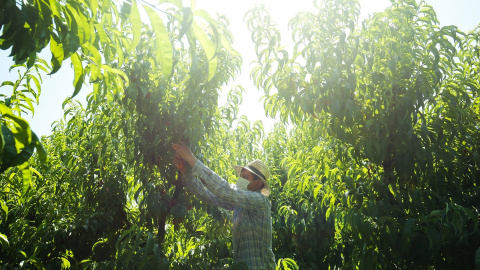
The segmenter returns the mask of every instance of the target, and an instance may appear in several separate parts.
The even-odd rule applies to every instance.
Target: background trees
[[[203,204],[185,193],[171,164],[171,142],[184,138],[201,160],[225,178],[236,179],[231,166],[262,158],[271,169],[272,206],[274,233],[274,249],[280,268],[325,269],[472,269],[480,265],[478,194],[479,41],[478,27],[470,33],[463,33],[453,26],[439,28],[434,10],[426,4],[400,0],[384,11],[358,24],[359,6],[355,0],[319,1],[317,10],[298,14],[290,23],[295,44],[292,52],[280,46],[282,38],[265,9],[252,9],[246,17],[259,60],[250,72],[255,84],[265,92],[265,111],[280,119],[274,130],[266,135],[260,122],[252,123],[237,112],[245,92],[241,86],[231,88],[225,105],[218,105],[219,90],[235,76],[241,62],[240,56],[230,46],[231,38],[225,18],[212,18],[204,11],[182,5],[177,1],[160,5],[161,9],[144,2],[126,2],[121,7],[110,1],[97,1],[3,3],[2,49],[13,47],[12,56],[26,70],[17,82],[3,82],[1,87],[11,87],[13,94],[2,101],[2,169],[0,199],[0,260],[5,268],[143,268],[161,267],[177,269],[234,268],[230,252],[230,214]],[[71,59],[75,73],[74,96],[87,79],[94,85],[86,106],[71,100],[64,102],[65,117],[55,124],[53,134],[40,143],[21,115],[40,94],[40,72],[56,72],[66,57]],[[51,67],[35,54],[49,44],[52,54]],[[152,24],[142,24],[138,9],[141,5]],[[22,44],[27,37],[37,43]],[[37,154],[26,163],[36,148]]]
[[[150,35],[151,49],[155,62],[150,63],[152,67],[161,70],[161,74],[168,79],[173,73],[174,64],[173,44],[163,20],[172,23],[175,17],[177,24],[175,38],[184,39],[193,54],[198,40],[208,58],[208,81],[212,78],[217,68],[216,52],[222,44],[231,51],[228,40],[220,35],[216,27],[216,22],[203,10],[192,10],[193,7],[184,7],[181,1],[162,1],[163,5],[154,6],[144,1],[128,1],[120,3],[113,1],[82,0],[66,2],[37,0],[18,2],[10,0],[2,2],[0,8],[2,17],[0,23],[3,32],[0,41],[0,49],[11,49],[11,55],[17,65],[21,65],[27,70],[16,82],[4,81],[1,87],[13,87],[12,96],[2,94],[2,138],[0,148],[2,155],[2,170],[24,163],[31,155],[33,149],[42,150],[35,135],[30,129],[27,121],[18,117],[27,110],[33,111],[32,102],[38,102],[41,82],[40,70],[50,74],[57,72],[65,59],[70,59],[75,73],[74,77],[72,98],[76,96],[86,81],[92,84],[96,99],[106,97],[110,101],[130,82],[128,76],[121,70],[127,55],[136,51],[141,41],[142,29],[141,10],[146,14],[152,27]],[[51,68],[37,54],[50,44],[51,58]],[[210,33],[205,32],[204,25],[211,25]],[[11,108],[18,113],[17,117],[12,116]]]
[[[479,78],[477,65],[478,59],[478,28],[470,33],[463,33],[454,26],[439,28],[435,13],[430,6],[412,1],[398,1],[383,13],[377,14],[356,27],[359,5],[353,1],[326,1],[319,3],[318,13],[302,13],[290,21],[295,45],[293,52],[287,52],[279,45],[280,35],[263,9],[253,10],[248,20],[259,59],[251,74],[257,85],[265,90],[265,107],[267,112],[293,124],[294,131],[317,143],[305,143],[305,147],[283,160],[289,181],[295,181],[298,190],[308,186],[308,191],[322,204],[327,220],[334,224],[335,238],[330,247],[334,255],[327,265],[350,268],[401,268],[409,269],[475,267],[475,258],[479,243],[478,218],[478,180],[477,139]],[[453,246],[466,256],[445,258]],[[307,226],[305,233],[314,234],[312,226]]]

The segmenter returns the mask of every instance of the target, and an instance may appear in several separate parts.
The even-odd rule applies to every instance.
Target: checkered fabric
[[[185,174],[182,178],[189,192],[196,195],[199,199],[208,203],[233,211],[233,252],[234,260],[238,262],[245,262],[250,270],[259,269],[275,269],[275,258],[272,249],[272,235],[271,204],[267,197],[258,192],[238,190],[235,185],[230,184],[215,173],[198,160],[193,166],[191,172]],[[197,178],[203,179],[204,184]]]

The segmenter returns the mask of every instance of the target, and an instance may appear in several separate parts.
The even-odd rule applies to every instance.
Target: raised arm
[[[203,185],[201,181],[196,178],[192,173],[187,171],[187,167],[185,161],[192,166],[197,160],[196,158],[187,146],[182,142],[178,143],[171,146],[176,153],[174,157],[173,162],[180,172],[181,178],[187,189],[191,193],[197,196],[201,200],[208,203],[224,208],[228,210],[233,210],[234,206],[226,202],[211,192]]]
[[[270,203],[266,197],[258,192],[246,191],[240,190],[230,184],[215,173],[196,158],[188,147],[182,142],[171,146],[176,151],[176,155],[174,159],[174,163],[183,175],[187,174],[187,170],[182,161],[186,161],[192,168],[193,175],[197,176],[206,184],[198,188],[199,181],[196,183],[192,181],[192,186],[197,188],[195,190],[207,194],[215,196],[217,202],[221,202],[222,204],[236,206],[251,210],[263,211],[269,207]],[[190,184],[184,183],[188,186]]]
[[[228,210],[233,210],[234,206],[228,203],[221,199],[211,192],[204,186],[200,180],[193,176],[191,172],[186,173],[182,174],[181,178],[185,185],[187,189],[190,193],[195,195],[199,199],[210,204],[218,206]]]
[[[201,162],[197,160],[192,168],[192,173],[204,181],[206,188],[224,202],[228,204],[255,211],[264,211],[268,209],[271,204],[265,196],[258,192],[240,190],[230,184],[219,176],[209,168],[207,167]]]

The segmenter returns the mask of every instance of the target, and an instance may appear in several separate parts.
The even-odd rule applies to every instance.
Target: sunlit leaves
[[[49,0],[50,7],[52,14],[52,16],[54,16],[58,18],[62,17],[61,16],[60,12],[61,8],[60,3],[57,1],[53,0]]]
[[[50,49],[52,53],[52,70],[50,74],[56,73],[60,68],[62,64],[64,58],[64,54],[63,45],[59,40],[59,38],[55,35],[51,35],[50,44]]]
[[[87,43],[83,45],[83,46],[85,54],[87,55],[89,59],[94,64],[89,64],[90,68],[90,75],[93,82],[95,82],[100,79],[101,79],[102,73],[101,75],[102,68],[101,70],[102,64],[102,57],[98,49],[93,46],[93,45]],[[74,86],[78,86],[74,82]],[[75,66],[74,64],[74,68],[75,70]]]
[[[296,193],[299,198],[295,203],[299,210],[303,198],[313,193],[313,199],[320,200],[327,219],[335,223],[335,244],[344,258],[354,258],[341,262],[342,267],[367,268],[392,261],[409,268],[414,260],[416,265],[440,267],[447,258],[437,254],[451,249],[443,242],[455,239],[465,224],[450,224],[456,229],[454,234],[444,234],[439,238],[439,231],[447,229],[431,220],[426,221],[422,218],[443,207],[452,200],[470,210],[475,207],[469,194],[479,191],[472,181],[477,173],[472,169],[479,161],[471,155],[479,150],[474,145],[479,139],[474,119],[478,119],[478,110],[470,105],[477,103],[478,76],[470,71],[478,66],[471,61],[476,48],[466,46],[473,41],[454,26],[439,27],[434,10],[424,3],[418,4],[412,1],[398,1],[383,12],[375,14],[359,26],[355,25],[359,10],[357,1],[318,1],[319,10],[300,14],[290,21],[295,44],[290,59],[286,59],[281,47],[276,41],[277,30],[265,10],[255,9],[248,14],[247,21],[255,43],[258,60],[251,73],[254,83],[265,91],[264,104],[268,114],[292,123],[298,137],[293,140],[306,146],[292,146],[281,164],[288,179],[283,190]],[[402,243],[401,251],[389,254],[386,258],[375,251],[388,249],[402,234],[407,241]],[[474,219],[459,210],[458,219],[476,227]],[[338,265],[337,256],[326,256],[330,267]],[[445,199],[440,194],[455,193],[455,199]],[[447,260],[455,265],[465,263],[461,260]],[[462,246],[470,250],[473,246],[463,241]],[[463,258],[472,258],[472,251]]]
[[[124,5],[131,5],[130,10],[130,12],[128,15],[131,22],[132,31],[133,35],[133,39],[128,50],[133,51],[137,46],[140,41],[142,25],[141,24],[141,19],[136,0],[131,0],[131,4],[129,2],[125,2]]]
[[[215,54],[216,52],[216,48],[212,42],[210,40],[202,29],[194,22],[192,25],[195,36],[199,41],[203,49],[208,60],[208,80],[211,80],[215,74],[217,67],[217,61],[218,61]]]
[[[209,29],[211,37],[215,42],[214,44],[206,37],[201,29],[199,29],[198,25],[193,25],[193,29],[203,48],[208,59],[209,63],[209,72],[208,79],[210,80],[216,72],[217,66],[217,59],[216,54],[222,45],[227,49],[228,52],[234,55],[238,55],[238,52],[234,51],[231,47],[230,42],[226,41],[224,36],[219,33],[219,27],[217,22],[204,10],[195,10],[195,15],[201,18],[207,22],[210,27]]]
[[[120,13],[115,2],[110,0],[100,1],[94,0],[86,2],[80,0],[71,2],[43,1],[44,0],[17,6],[13,3],[2,8],[2,12],[11,12],[10,21],[1,22],[6,25],[3,29],[1,48],[6,49],[12,47],[12,55],[18,63],[24,63],[28,57],[27,68],[33,67],[37,58],[36,54],[50,43],[52,69],[50,73],[54,74],[59,70],[66,59],[71,58],[74,74],[72,97],[76,96],[87,78],[94,84],[95,102],[105,97],[110,101],[122,91],[128,82],[126,77],[117,72],[125,62],[125,52],[132,53],[138,49],[145,27],[150,23],[155,34],[155,59],[151,63],[154,68],[161,67],[163,77],[167,79],[174,73],[173,48],[171,38],[165,26],[167,21],[178,19],[181,26],[179,39],[186,33],[192,59],[197,56],[196,48],[198,40],[208,63],[207,80],[212,80],[219,66],[217,53],[223,45],[229,53],[235,53],[230,43],[220,32],[220,26],[207,12],[190,7],[184,7],[181,1],[160,1],[157,6],[133,0],[123,3]],[[20,91],[10,101],[33,112],[33,102]],[[167,2],[173,5],[172,14],[178,12],[174,16],[163,18],[156,11],[164,12],[163,8]],[[140,15],[143,6],[146,11],[150,22],[142,21]],[[192,77],[198,76],[198,61],[192,64]],[[38,10],[39,16],[30,16],[26,19],[20,14],[24,11],[33,14]],[[39,95],[29,90],[38,102]],[[39,80],[32,78],[38,89]],[[13,108],[21,112],[22,108]]]
[[[24,119],[18,116],[14,115],[12,111],[6,106],[0,103],[1,123],[1,155],[0,172],[3,172],[10,167],[22,165],[22,171],[25,180],[29,181],[30,173],[26,164],[26,162],[32,155],[36,148],[39,153],[39,157],[42,162],[46,162],[46,154],[36,135],[31,131],[28,122]]]
[[[82,87],[84,80],[84,72],[82,63],[77,53],[75,53],[71,56],[71,60],[74,70],[74,79],[73,83],[75,88],[72,97],[76,96]]]
[[[228,32],[204,11],[194,11],[194,7],[184,8],[181,1],[161,1],[162,6],[143,6],[149,16],[145,22],[140,16],[142,1],[125,2],[120,13],[116,1],[93,1],[50,2],[52,16],[43,16],[56,22],[43,34],[49,40],[54,74],[69,57],[74,73],[72,97],[77,95],[87,79],[93,84],[94,93],[88,95],[86,108],[70,99],[64,102],[65,118],[54,125],[54,135],[45,138],[50,157],[47,171],[34,160],[31,167],[25,162],[9,170],[10,178],[2,178],[2,194],[8,194],[8,200],[22,201],[22,205],[14,205],[14,212],[26,222],[1,224],[13,231],[31,230],[28,235],[12,234],[12,242],[30,242],[34,238],[42,238],[44,242],[33,254],[25,253],[19,243],[10,248],[12,254],[23,254],[20,259],[35,264],[58,263],[53,268],[74,266],[74,261],[79,261],[78,265],[95,267],[96,261],[113,260],[123,267],[134,265],[150,268],[165,264],[177,264],[179,269],[184,269],[185,259],[175,258],[168,261],[165,256],[170,254],[170,248],[161,244],[171,245],[173,254],[182,254],[191,250],[196,252],[194,261],[212,266],[209,257],[226,250],[228,241],[223,240],[222,245],[203,252],[203,247],[213,241],[208,237],[198,236],[187,245],[180,245],[177,238],[164,235],[182,232],[181,239],[190,239],[200,221],[227,220],[216,210],[212,220],[199,205],[196,219],[186,222],[185,228],[178,223],[191,215],[186,206],[191,202],[186,198],[171,166],[170,144],[182,138],[189,139],[192,149],[206,148],[200,141],[211,138],[212,132],[222,130],[213,124],[219,122],[217,113],[218,91],[239,69],[239,57],[223,34]],[[46,162],[46,152],[24,119],[11,118],[7,124],[2,117],[2,158],[21,157],[15,164],[8,164],[2,160],[2,171],[28,158],[36,148],[38,160]],[[27,73],[16,82],[2,82],[2,87],[13,87],[13,96],[5,96],[5,106],[20,111],[24,108],[33,110],[32,101],[21,95],[25,85],[38,101],[41,83],[40,77]],[[263,134],[262,123],[254,123],[252,133],[248,121],[243,120],[237,136],[258,141]],[[160,201],[161,210],[145,206],[147,197]],[[49,72],[44,63],[32,66],[37,58],[32,56],[27,65]],[[169,10],[165,20],[162,16],[164,2],[171,2],[175,8]],[[228,228],[222,223],[223,234],[222,239],[228,238]],[[122,245],[115,254],[115,240],[120,238]],[[32,139],[21,144],[17,141],[29,134]],[[178,37],[177,24],[187,35]],[[186,45],[173,48],[171,40],[177,38],[176,43]],[[3,49],[14,44],[13,40],[1,44]],[[258,152],[258,146],[250,145],[250,153]],[[42,253],[47,247],[50,253],[48,260]],[[47,44],[39,44],[35,51],[41,51]],[[138,187],[148,184],[153,188],[147,190]],[[60,243],[68,238],[68,248]],[[15,56],[22,47],[15,45]],[[103,258],[105,247],[110,249]],[[162,207],[168,201],[167,211]],[[28,212],[25,218],[22,211]]]
[[[65,15],[67,23],[67,26],[71,32],[71,40],[69,40],[69,44],[68,51],[75,52],[78,48],[80,46],[85,42],[86,42],[88,37],[86,37],[85,32],[85,28],[89,26],[83,26],[83,21],[76,9],[70,5],[66,5],[64,8]]]
[[[49,69],[47,63],[41,59],[35,59],[36,61],[32,68],[28,68],[24,65],[13,66],[11,69],[18,68],[27,68],[22,74],[18,69],[19,77],[17,81],[13,82],[6,81],[1,83],[1,87],[6,90],[10,85],[12,89],[11,95],[0,94],[5,98],[5,102],[0,103],[1,110],[0,115],[0,120],[2,128],[1,133],[0,154],[0,167],[2,172],[10,167],[24,164],[32,155],[35,148],[41,155],[41,160],[44,162],[46,158],[45,152],[36,135],[30,129],[28,122],[18,115],[29,112],[34,113],[33,102],[38,102],[38,96],[41,91],[41,83],[40,70],[47,73]],[[29,170],[23,170],[25,180],[29,180]]]
[[[9,243],[7,236],[4,234],[0,233],[0,241],[2,248],[3,249],[8,247]]]
[[[156,61],[161,64],[162,72],[165,78],[167,78],[171,75],[173,66],[173,50],[168,33],[165,27],[161,18],[151,7],[145,6],[145,9],[149,17],[152,24],[152,27],[155,33],[156,53]]]
[[[277,269],[294,270],[300,269],[299,268],[296,262],[292,259],[287,258],[283,258],[279,260],[278,259],[277,268]]]

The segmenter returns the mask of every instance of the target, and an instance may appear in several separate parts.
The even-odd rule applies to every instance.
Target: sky
[[[246,115],[250,121],[262,120],[266,131],[273,127],[274,120],[265,117],[261,98],[264,91],[256,89],[249,77],[250,63],[255,59],[254,46],[250,38],[250,34],[243,19],[246,12],[257,5],[263,4],[279,28],[283,40],[291,38],[287,28],[288,20],[299,12],[313,10],[313,0],[297,0],[293,1],[281,0],[239,0],[235,1],[215,0],[196,0],[196,8],[204,9],[212,16],[218,13],[227,16],[230,22],[230,29],[234,36],[234,42],[233,47],[242,54],[243,61],[242,70],[234,82],[224,88],[223,93],[227,93],[231,86],[241,84],[247,91],[243,97],[243,103],[240,107],[240,115]],[[51,134],[51,126],[54,121],[60,120],[63,116],[62,104],[65,99],[73,93],[73,70],[67,60],[56,74],[50,76],[46,75],[43,76],[42,90],[39,101],[39,105],[35,106],[35,112],[33,116],[27,115],[22,116],[29,122],[33,131],[39,136]],[[455,25],[465,32],[474,29],[480,22],[478,14],[480,7],[480,0],[426,0],[428,4],[432,5],[437,14],[440,26]],[[390,5],[390,0],[360,0],[361,8],[361,14],[360,21],[376,12],[380,12]],[[9,68],[12,64],[12,58],[8,56],[10,51],[0,50],[0,83],[7,80],[13,81],[19,76],[15,71],[9,72]],[[81,91],[75,98],[83,102],[92,87],[84,86]],[[50,61],[50,53],[48,47],[40,54],[45,60]],[[11,87],[1,87],[0,93],[5,94],[11,93]],[[184,0],[184,6],[191,2]]]

